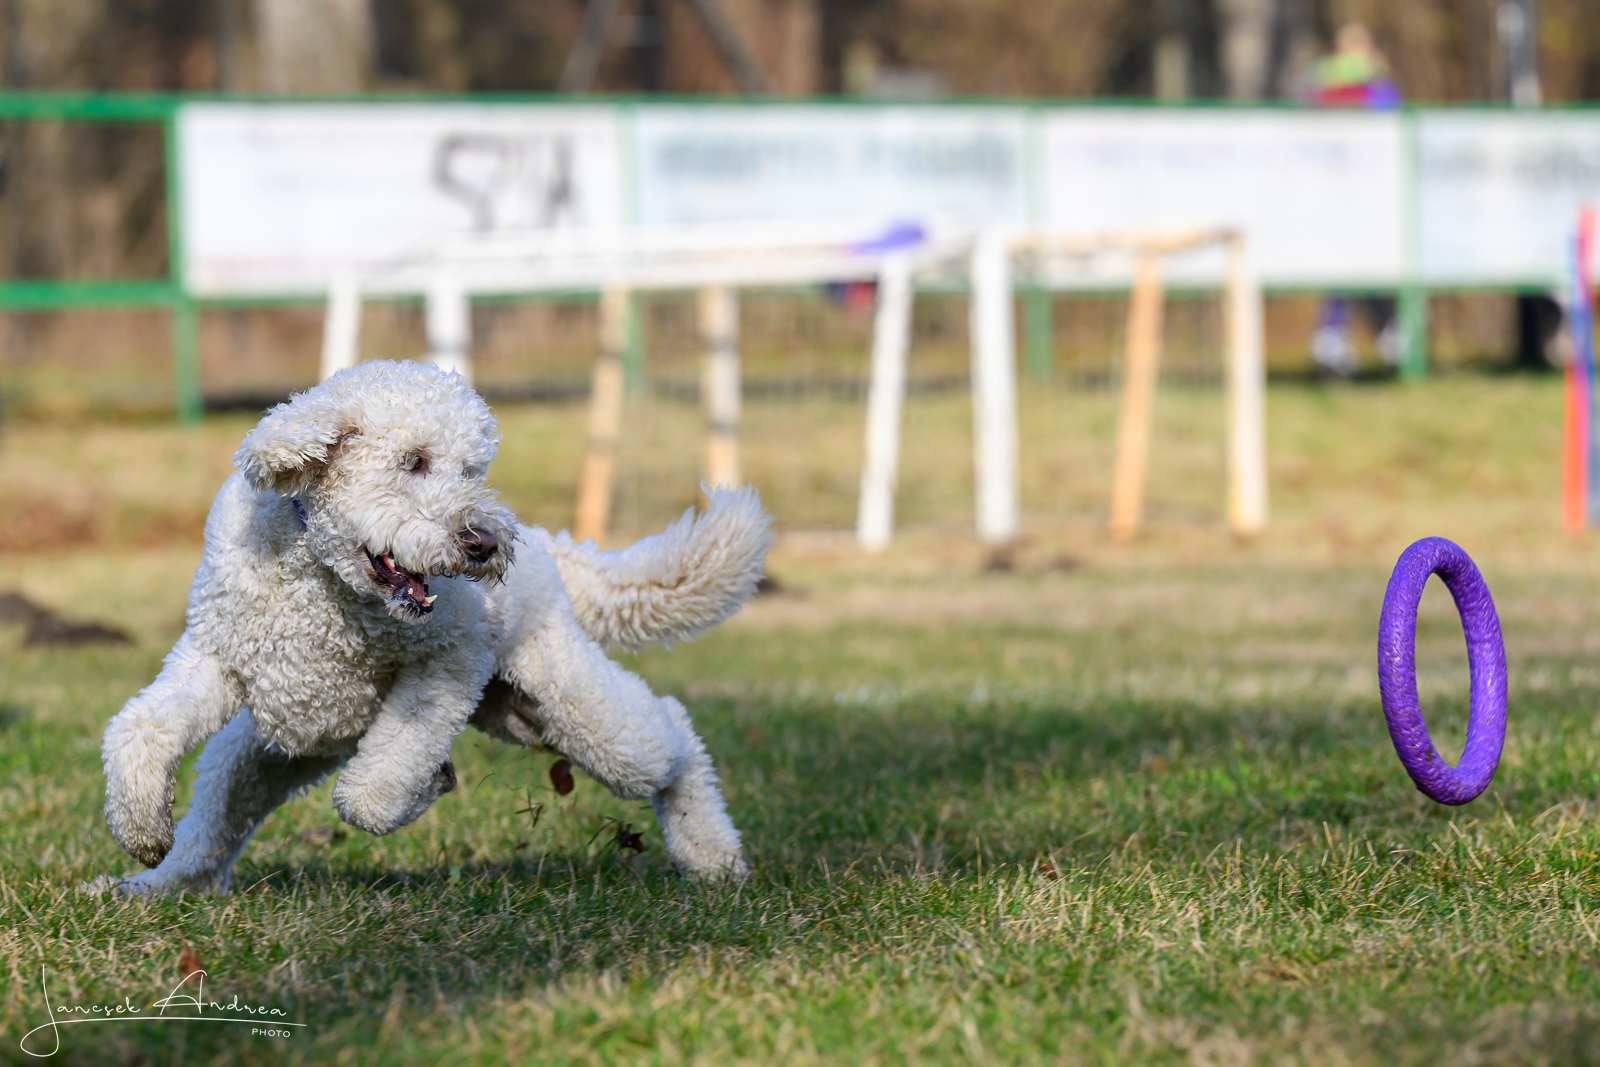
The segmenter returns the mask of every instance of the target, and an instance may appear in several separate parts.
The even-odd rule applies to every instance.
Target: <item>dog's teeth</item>
[[[437,594],[425,597],[421,602],[426,606],[430,606],[437,600],[438,596]]]

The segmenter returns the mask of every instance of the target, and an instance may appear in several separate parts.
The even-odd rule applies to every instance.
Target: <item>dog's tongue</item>
[[[430,606],[432,598],[428,597],[427,589],[422,577],[396,564],[391,557],[385,556],[385,562],[392,568],[393,576],[390,580],[398,593],[425,607]]]
[[[382,579],[395,590],[395,595],[410,600],[425,610],[430,610],[435,597],[429,596],[422,577],[400,566],[387,554],[374,558],[369,552],[369,558],[373,558],[374,568]]]

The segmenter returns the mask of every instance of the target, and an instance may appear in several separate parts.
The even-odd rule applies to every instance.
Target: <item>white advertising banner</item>
[[[1360,112],[1191,110],[1098,108],[1054,111],[1047,114],[1044,141],[1045,220],[1052,228],[1081,232],[1170,230],[1226,226],[1245,229],[1262,282],[1274,286],[1395,285],[1402,279],[1403,143],[1398,115]],[[1173,264],[1170,273],[1178,279],[1219,280],[1223,271],[1221,252],[1197,253]]]
[[[178,116],[178,154],[185,285],[197,297],[321,295],[335,275],[389,262],[455,233],[570,227],[618,227],[623,221],[618,119],[611,107],[578,105],[370,104],[284,105],[198,103],[184,105]]]
[[[862,220],[1022,224],[1026,219],[1025,111],[1007,107],[835,106],[831,107],[770,105],[752,107],[664,105],[639,109],[636,128],[639,222],[659,226]]]
[[[370,272],[457,234],[596,228],[829,223],[1037,224],[1080,234],[1233,226],[1247,231],[1262,281],[1276,287],[1394,286],[1405,278],[1406,181],[1416,180],[1416,262],[1430,287],[1561,283],[1579,206],[1600,201],[1600,113],[1428,111],[1418,113],[1416,174],[1408,174],[1402,115],[1355,111],[894,105],[397,103],[272,104],[209,102],[183,105],[177,118],[177,160],[184,283],[201,298],[317,296],[342,273]],[[1168,277],[1213,284],[1222,278],[1222,252],[1211,251],[1174,259]],[[1121,282],[1126,263],[1113,263],[1062,284]]]
[[[1600,204],[1600,116],[1590,112],[1461,112],[1426,112],[1419,119],[1419,165],[1423,277],[1428,284],[1440,286],[1526,284],[1563,285],[1569,269],[1571,241],[1583,203]]]

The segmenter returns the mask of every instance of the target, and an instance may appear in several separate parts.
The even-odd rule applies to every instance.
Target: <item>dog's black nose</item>
[[[498,549],[497,539],[489,532],[469,528],[458,535],[458,540],[464,553],[472,562],[482,564],[491,559]]]

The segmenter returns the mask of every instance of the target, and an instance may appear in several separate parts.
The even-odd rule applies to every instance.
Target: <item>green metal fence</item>
[[[198,420],[202,411],[198,353],[198,323],[201,306],[235,306],[262,301],[218,300],[197,301],[185,292],[180,177],[177,162],[176,118],[184,103],[201,100],[248,102],[251,98],[224,98],[187,94],[123,94],[25,92],[0,94],[0,122],[54,122],[96,124],[147,124],[160,128],[164,141],[168,257],[165,277],[146,279],[57,280],[0,279],[0,311],[74,310],[120,308],[164,309],[170,314],[174,388],[178,418],[185,423]],[[1399,315],[1403,344],[1400,377],[1414,381],[1427,373],[1427,294],[1418,272],[1418,110],[1402,113],[1406,160],[1405,248],[1406,278],[1400,293]],[[1030,369],[1049,366],[1048,301],[1045,292],[1023,293],[1023,345]],[[566,99],[542,95],[457,96],[407,95],[340,99],[336,102],[446,102],[553,103]],[[1059,101],[1007,102],[1035,109],[1060,107]]]

